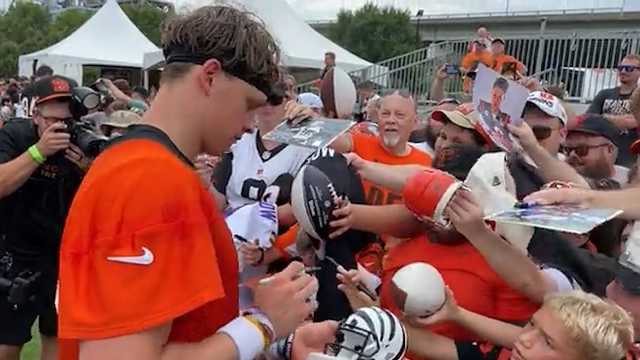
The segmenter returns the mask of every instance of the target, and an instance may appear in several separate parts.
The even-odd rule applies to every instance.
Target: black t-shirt
[[[608,115],[627,115],[631,114],[630,103],[630,99],[631,93],[625,94],[620,94],[620,87],[605,89],[597,94],[587,111],[589,113]],[[617,141],[619,148],[618,158],[616,164],[630,167],[634,162],[634,156],[629,150],[630,145],[638,138],[637,129],[629,130],[624,129],[620,131]]]
[[[0,200],[0,222],[4,236],[4,247],[13,254],[16,259],[27,261],[34,261],[56,264],[62,230],[68,209],[82,179],[82,171],[63,157],[62,152],[51,157],[33,173],[25,183],[13,193]],[[27,151],[29,147],[38,141],[37,131],[31,119],[13,119],[5,124],[0,130],[0,163],[9,162]]]
[[[511,355],[511,350],[498,346],[492,345],[487,343],[465,342],[456,342],[455,344],[459,360],[509,360]]]
[[[338,196],[347,196],[353,204],[365,204],[365,197],[361,179],[353,169],[349,167],[344,157],[331,149],[321,149],[309,158],[308,163],[318,168],[331,180]],[[314,316],[315,321],[332,320],[340,320],[347,317],[352,311],[347,299],[337,287],[336,270],[334,265],[325,259],[320,265],[321,269],[316,275],[319,281],[319,290],[317,296],[319,307]],[[365,232],[350,230],[338,238],[326,241],[326,255],[331,257],[347,269],[357,269],[355,255],[367,245],[375,240],[375,236]]]

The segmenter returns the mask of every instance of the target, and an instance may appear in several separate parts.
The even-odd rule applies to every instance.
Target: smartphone
[[[458,65],[454,64],[446,64],[445,66],[445,70],[448,75],[458,75],[460,74],[460,70]]]

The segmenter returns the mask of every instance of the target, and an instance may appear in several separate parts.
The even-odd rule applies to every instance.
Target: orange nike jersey
[[[426,262],[435,267],[441,274],[446,284],[451,288],[459,305],[466,309],[493,318],[506,321],[527,321],[540,306],[531,302],[523,295],[509,287],[506,283],[489,265],[477,249],[467,242],[449,245],[433,243],[426,236],[422,235],[404,242],[391,249],[384,263],[381,290],[381,305],[395,313],[400,313],[391,296],[389,284],[395,272],[405,265],[416,262]],[[429,328],[435,332],[458,341],[472,341],[479,340],[475,335],[458,326],[448,323],[443,323]]]
[[[182,342],[202,341],[238,315],[238,268],[236,254],[229,231],[213,200],[192,168],[158,142],[138,139],[122,142],[105,151],[94,163],[85,178],[73,202],[64,231],[61,247],[59,285],[59,338],[64,339],[87,340],[121,336],[138,332],[173,321],[169,341]]]
[[[403,165],[414,164],[418,165],[431,166],[432,158],[426,153],[412,147],[410,153],[405,156],[397,156],[388,152],[381,143],[379,137],[364,134],[357,132],[352,132],[351,137],[353,146],[352,151],[357,154],[363,159],[379,163],[390,165]],[[384,205],[402,203],[402,198],[401,194],[391,192],[386,189],[373,184],[367,180],[363,180],[366,203],[372,205]]]

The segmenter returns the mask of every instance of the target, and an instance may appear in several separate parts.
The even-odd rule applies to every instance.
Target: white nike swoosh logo
[[[152,264],[154,260],[154,256],[152,252],[146,247],[142,247],[143,254],[140,256],[133,256],[107,257],[107,260],[115,262],[140,265],[148,265]]]

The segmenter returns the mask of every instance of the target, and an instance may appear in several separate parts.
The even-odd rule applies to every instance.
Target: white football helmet
[[[313,353],[308,356],[307,360],[397,360],[403,359],[407,349],[407,335],[404,327],[397,317],[388,311],[377,307],[368,307],[359,309],[341,322],[336,333],[336,342],[327,345],[324,354]]]

